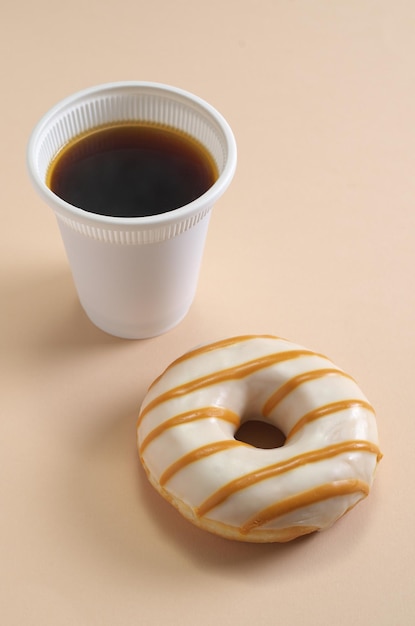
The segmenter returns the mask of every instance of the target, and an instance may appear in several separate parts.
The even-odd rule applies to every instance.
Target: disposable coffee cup
[[[194,299],[205,242],[212,208],[231,182],[236,168],[236,143],[230,126],[216,109],[195,95],[174,87],[157,83],[128,81],[101,85],[81,91],[63,100],[46,113],[33,130],[28,146],[27,158],[29,174],[35,188],[42,198],[54,211],[65,248],[80,302],[90,320],[103,331],[119,337],[135,339],[159,335],[176,326],[186,315]],[[103,215],[69,203],[51,190],[46,182],[49,168],[58,153],[76,137],[103,125],[140,122],[176,129],[198,141],[211,156],[216,166],[217,176],[212,185],[197,198],[182,206],[157,214],[134,217]]]

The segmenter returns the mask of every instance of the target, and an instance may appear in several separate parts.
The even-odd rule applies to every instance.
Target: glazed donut
[[[247,335],[224,340],[194,349],[176,360],[151,385],[141,407],[137,424],[137,444],[141,461],[152,486],[189,520],[199,527],[226,538],[249,542],[285,542],[309,533],[326,529],[368,495],[381,454],[378,447],[378,437],[374,410],[354,380],[326,357],[281,338],[265,335]],[[284,445],[270,449],[261,449],[234,438],[240,425],[249,420],[260,420],[276,426],[286,437]]]

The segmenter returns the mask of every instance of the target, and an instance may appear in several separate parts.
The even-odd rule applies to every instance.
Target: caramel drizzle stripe
[[[283,473],[294,470],[299,467],[311,463],[320,462],[347,452],[369,452],[377,455],[378,461],[382,456],[378,447],[374,444],[370,442],[362,440],[356,440],[333,444],[324,448],[300,454],[294,457],[249,473],[233,480],[219,489],[208,498],[197,508],[196,512],[199,517],[204,516],[208,512],[224,502],[228,498],[237,492],[266,479],[273,478]]]
[[[354,380],[352,377],[341,370],[333,368],[326,368],[324,369],[314,370],[306,372],[292,378],[278,388],[269,398],[264,405],[262,412],[264,416],[268,416],[274,409],[284,398],[301,385],[310,381],[313,381],[326,376],[336,375],[345,377]]]
[[[259,512],[244,523],[240,529],[241,533],[247,534],[256,528],[268,523],[279,517],[305,507],[310,506],[319,502],[333,498],[354,494],[360,492],[366,497],[369,492],[369,488],[368,484],[360,480],[342,480],[331,483],[327,483],[287,498],[268,507]]]
[[[362,408],[370,411],[374,413],[374,409],[371,404],[366,401],[359,399],[349,399],[336,402],[333,402],[315,409],[303,416],[293,427],[286,436],[286,441],[287,441],[307,424],[313,421],[337,412],[353,408]]]
[[[166,482],[172,478],[172,476],[188,465],[206,457],[234,447],[246,447],[247,444],[231,439],[230,440],[218,441],[198,448],[183,456],[175,462],[170,465],[162,474],[160,477],[159,482],[162,487]]]
[[[145,415],[157,406],[171,399],[179,397],[203,388],[209,386],[232,380],[241,379],[252,374],[261,369],[269,367],[284,361],[304,356],[314,356],[325,357],[310,350],[302,349],[276,353],[248,361],[239,365],[223,370],[212,373],[178,386],[168,391],[161,394],[148,403],[142,410],[137,422],[138,427]]]
[[[279,527],[278,532],[279,542],[287,542],[297,538],[320,530],[321,529],[317,526],[295,525],[281,529]]]
[[[205,419],[214,418],[229,422],[238,428],[240,424],[240,417],[231,410],[218,407],[205,407],[198,409],[182,413],[162,423],[152,430],[148,434],[144,439],[140,447],[140,453],[142,454],[147,446],[160,435],[168,429],[198,420]]]
[[[257,338],[268,339],[281,340],[281,338],[273,335],[243,335],[225,339],[196,348],[179,357],[170,364],[159,377],[154,380],[148,389],[151,389],[166,372],[180,363],[205,353],[215,350],[220,349]]]

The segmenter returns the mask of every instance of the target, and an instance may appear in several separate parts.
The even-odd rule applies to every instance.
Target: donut
[[[286,542],[307,534],[327,529],[369,494],[377,465],[381,457],[374,409],[353,379],[323,355],[281,338],[270,335],[246,335],[226,339],[196,348],[177,359],[151,384],[141,406],[137,423],[137,443],[140,460],[152,486],[187,519],[200,528],[225,538],[247,542]],[[280,430],[285,438],[283,445],[275,448],[260,448],[236,438],[240,425],[253,420],[263,421]]]

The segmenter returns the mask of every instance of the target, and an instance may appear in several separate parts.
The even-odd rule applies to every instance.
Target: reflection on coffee
[[[62,148],[52,162],[47,173],[46,183],[54,193],[72,205],[97,214],[127,218],[154,215],[167,212],[185,205],[199,197],[211,187],[219,176],[215,160],[201,143],[186,134],[167,126],[141,122],[129,122],[101,126],[75,138]]]

